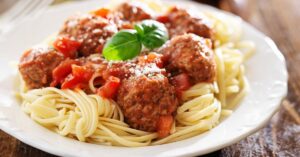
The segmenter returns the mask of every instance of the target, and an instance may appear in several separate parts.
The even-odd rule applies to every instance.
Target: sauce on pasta
[[[113,9],[103,8],[88,13],[75,15],[66,20],[57,36],[48,45],[34,47],[26,51],[21,58],[19,65],[19,71],[21,83],[20,95],[23,101],[21,107],[36,122],[61,135],[81,141],[98,144],[118,146],[135,147],[168,143],[178,141],[198,135],[213,128],[219,123],[222,116],[229,116],[232,108],[239,103],[249,89],[245,72],[244,63],[254,51],[255,46],[251,42],[238,39],[241,33],[231,31],[231,27],[240,27],[229,22],[232,19],[223,19],[211,13],[201,14],[201,16],[194,16],[187,10],[179,7],[171,6],[165,13],[157,13],[147,3],[126,2]],[[155,48],[146,48],[154,44],[145,43],[153,39],[153,35],[144,40],[139,36],[137,40],[141,40],[144,45],[140,53],[135,58],[118,61],[112,61],[104,58],[102,53],[117,33],[125,30],[132,29],[145,20],[149,19],[161,22],[169,35],[166,42]],[[158,7],[164,7],[157,5],[150,5]]]

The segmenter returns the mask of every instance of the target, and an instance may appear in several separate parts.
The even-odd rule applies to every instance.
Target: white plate
[[[240,105],[236,109],[230,117],[225,120],[212,130],[198,136],[178,142],[163,145],[134,148],[129,148],[105,146],[84,143],[63,137],[52,132],[44,128],[33,121],[24,113],[20,110],[19,103],[13,95],[13,79],[17,70],[8,65],[10,61],[17,61],[24,50],[41,41],[51,34],[59,29],[66,17],[79,11],[87,11],[98,7],[106,3],[105,0],[99,0],[97,1],[68,4],[52,8],[38,17],[28,20],[14,28],[8,35],[5,42],[0,43],[0,107],[0,128],[9,134],[32,146],[50,153],[62,156],[176,156],[199,155],[211,152],[232,144],[244,138],[264,126],[264,125],[278,109],[281,101],[287,92],[287,74],[284,58],[275,45],[270,39],[245,22],[242,22],[242,28],[244,32],[243,38],[254,41],[257,46],[257,52],[247,63],[247,76],[250,82],[251,90]],[[197,8],[200,11],[211,11],[240,20],[238,17],[211,7],[188,1],[172,1],[172,3],[176,3],[181,6]]]

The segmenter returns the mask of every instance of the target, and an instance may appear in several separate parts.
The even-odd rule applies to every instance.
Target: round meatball
[[[118,6],[114,12],[107,17],[116,23],[119,29],[131,29],[134,27],[134,23],[140,21],[147,19],[151,19],[152,17],[151,9],[149,7],[142,3],[134,2],[125,2]]]
[[[49,86],[52,80],[52,70],[64,60],[64,56],[60,53],[51,48],[45,47],[35,47],[25,52],[22,57],[19,64],[19,70],[22,77],[26,84],[27,88],[32,89],[34,89]]]
[[[136,129],[152,132],[159,131],[159,121],[161,116],[172,116],[174,115],[178,105],[178,101],[176,96],[174,87],[169,83],[168,78],[161,74],[149,75],[145,75],[133,76],[127,79],[124,79],[122,82],[118,92],[117,101],[121,108],[125,117],[126,122],[132,127]]]
[[[173,72],[178,73],[187,73],[193,82],[193,83],[204,82],[213,82],[215,78],[216,72],[216,65],[213,52],[211,48],[212,44],[210,39],[206,39],[193,34],[184,34],[186,35],[177,36],[173,38],[169,41],[159,50],[164,56],[168,62],[167,69]]]
[[[117,26],[111,21],[96,15],[88,14],[82,14],[84,15],[79,15],[71,17],[65,22],[63,27],[58,35],[65,36],[78,41],[82,43],[79,49],[79,55],[82,56],[89,56],[90,54],[101,53],[104,46],[108,38],[110,38],[113,34],[117,33]]]
[[[193,33],[200,36],[205,38],[209,38],[213,39],[213,31],[210,26],[208,21],[206,21],[204,17],[196,16],[192,16],[188,11],[174,7],[166,15],[168,19],[166,23],[165,22],[167,29],[168,27],[170,37],[175,37],[173,36],[181,35],[187,33]]]
[[[151,19],[151,13],[150,8],[140,3],[134,2],[128,3],[130,2],[126,2],[122,4],[117,8],[116,12],[119,12],[121,16],[121,19],[124,20],[132,22],[141,21],[147,19]]]

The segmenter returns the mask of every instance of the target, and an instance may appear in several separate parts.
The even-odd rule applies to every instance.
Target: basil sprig
[[[140,53],[142,49],[142,45],[151,50],[155,48],[161,47],[168,39],[168,32],[164,24],[158,22],[153,20],[145,20],[140,23],[135,25],[134,30],[122,30],[115,34],[105,45],[103,51],[103,56],[108,60],[126,60],[131,59],[138,55]]]
[[[133,30],[122,30],[114,35],[106,44],[103,51],[103,56],[108,60],[125,60],[133,58],[139,54],[142,48],[142,45],[137,34],[137,31]]]
[[[152,20],[144,20],[142,23],[135,25],[135,29],[137,30],[138,34],[143,45],[151,50],[155,48],[160,47],[168,40],[168,32],[166,28],[162,23]]]

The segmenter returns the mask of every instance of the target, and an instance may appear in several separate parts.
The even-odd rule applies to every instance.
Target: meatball
[[[135,2],[128,3],[130,2],[125,2],[118,7],[116,12],[119,12],[122,20],[128,21],[131,22],[141,21],[147,19],[151,19],[151,13],[150,8],[142,4],[136,2],[134,3]]]
[[[154,74],[148,74],[134,75],[128,78],[123,80],[119,89],[117,97],[117,101],[121,108],[125,117],[126,122],[132,127],[136,129],[152,132],[159,131],[159,125],[160,117],[165,116],[174,116],[176,110],[178,106],[178,100],[176,96],[174,87],[170,84],[168,78],[163,75],[159,73]]]
[[[104,46],[108,38],[109,38],[113,35],[118,32],[116,25],[111,21],[96,15],[88,14],[82,14],[84,15],[79,15],[71,17],[65,22],[63,27],[58,35],[65,36],[78,41],[82,43],[79,49],[79,55],[82,56],[89,56],[90,54],[101,53]]]
[[[147,19],[151,19],[152,17],[151,9],[149,7],[142,3],[134,2],[127,2],[123,3],[119,6],[116,9],[113,13],[114,14],[111,14],[107,17],[116,23],[119,29],[132,29],[135,22],[141,21]]]
[[[213,39],[213,31],[209,25],[208,21],[205,20],[204,17],[200,17],[192,16],[188,11],[174,7],[169,11],[166,15],[168,19],[166,23],[165,24],[169,31],[170,38],[175,36],[180,35],[187,33],[193,33],[200,36],[205,38],[209,38]]]
[[[35,47],[25,52],[22,57],[19,64],[19,70],[22,77],[25,82],[28,89],[34,89],[49,86],[52,80],[52,70],[64,60],[64,56],[60,53],[51,48],[45,47]]]
[[[204,82],[213,82],[215,78],[216,72],[216,65],[213,52],[211,48],[212,44],[210,39],[206,39],[193,34],[186,34],[184,35],[176,36],[169,41],[161,48],[159,50],[164,56],[168,60],[167,69],[176,73],[187,73],[193,83]]]

